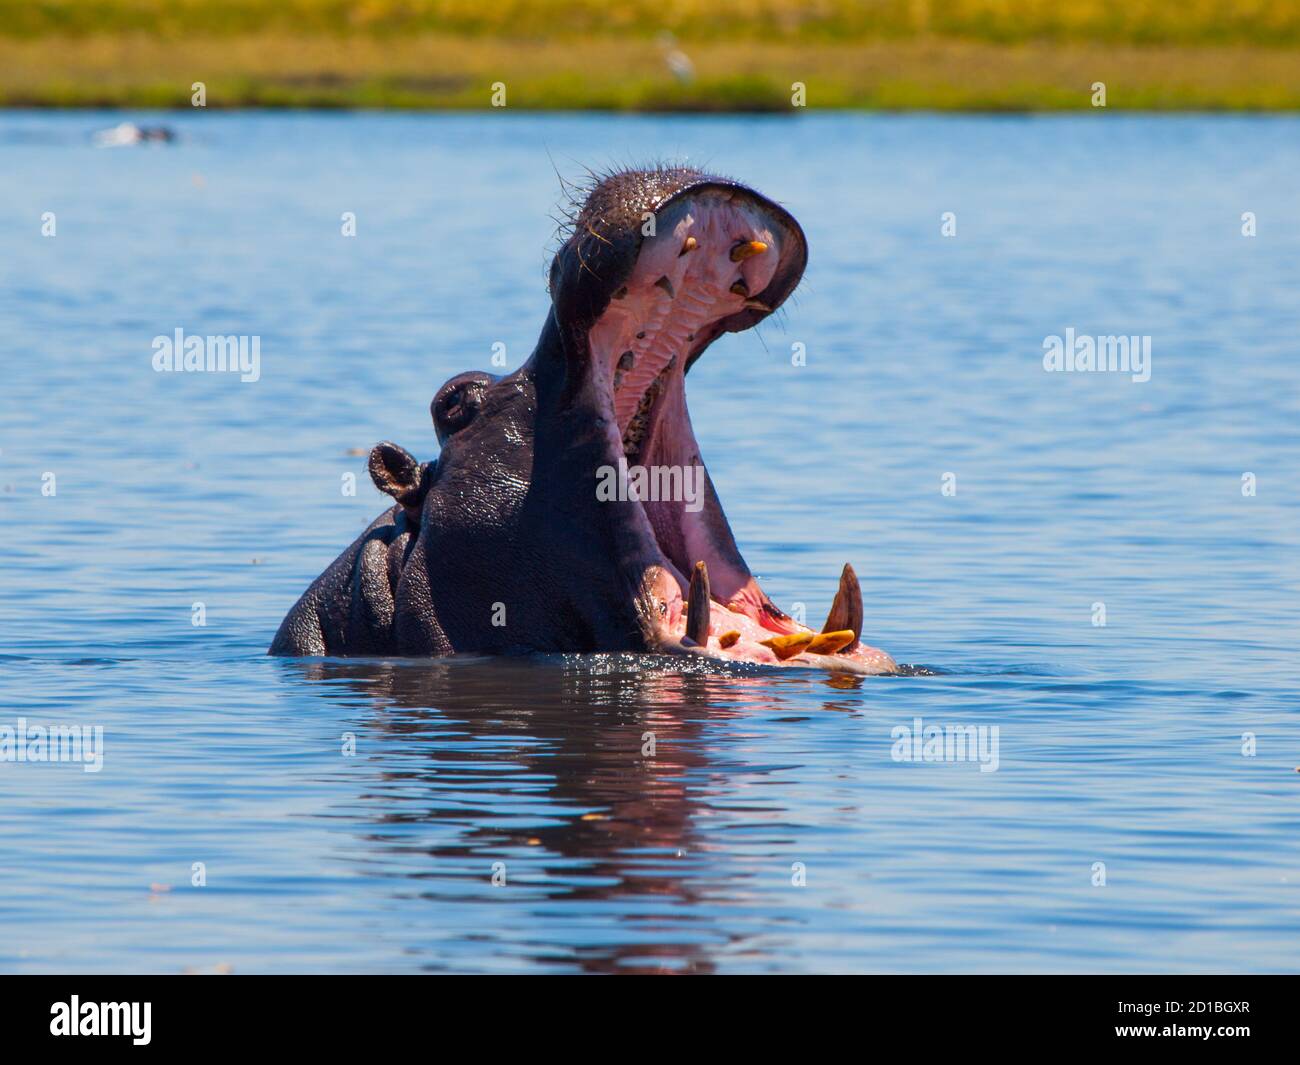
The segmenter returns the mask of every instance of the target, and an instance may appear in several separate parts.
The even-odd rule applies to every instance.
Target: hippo
[[[368,458],[372,481],[395,501],[311,584],[281,623],[268,653],[285,656],[438,656],[472,654],[639,652],[868,674],[900,672],[891,656],[862,642],[863,605],[857,575],[845,564],[831,612],[820,632],[799,623],[771,602],[743,560],[700,454],[687,407],[685,379],[692,365],[719,335],[751,328],[783,304],[801,279],[807,261],[807,240],[795,219],[780,205],[736,181],[676,165],[618,171],[593,179],[549,270],[550,307],[533,354],[510,375],[464,372],[441,385],[429,406],[440,454],[424,464],[391,441],[378,444]]]

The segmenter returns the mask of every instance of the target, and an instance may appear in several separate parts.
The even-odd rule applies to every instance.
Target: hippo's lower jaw
[[[436,394],[431,411],[442,451],[436,463],[420,465],[405,450],[386,442],[372,452],[370,468],[377,487],[398,500],[307,589],[284,620],[270,650],[276,655],[433,655],[460,653],[659,651],[737,661],[870,673],[896,672],[892,658],[859,642],[863,613],[857,579],[847,565],[824,633],[814,633],[777,608],[758,585],[738,549],[702,460],[685,401],[685,374],[718,335],[750,328],[780,305],[796,287],[806,262],[805,236],[788,212],[744,185],[681,168],[614,173],[593,186],[550,270],[551,309],[534,354],[517,372],[498,379],[472,371],[449,380]]]
[[[844,567],[837,596],[821,633],[790,622],[788,631],[779,634],[763,624],[766,619],[737,603],[725,606],[711,600],[706,564],[700,561],[693,571],[687,600],[683,600],[676,580],[661,568],[648,570],[645,594],[659,620],[654,630],[656,647],[664,653],[702,656],[720,660],[771,665],[817,667],[833,671],[866,674],[898,673],[898,665],[887,653],[859,642],[862,619],[861,594],[852,566]]]

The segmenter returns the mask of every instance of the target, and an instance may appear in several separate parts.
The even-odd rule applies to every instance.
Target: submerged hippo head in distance
[[[505,377],[466,372],[443,384],[431,406],[441,452],[435,462],[423,464],[388,442],[373,449],[369,468],[377,486],[397,500],[308,589],[283,621],[270,650],[281,655],[435,656],[459,653],[643,651],[876,673],[895,671],[892,658],[859,642],[863,611],[857,579],[846,565],[828,623],[816,634],[777,609],[758,585],[740,553],[702,461],[687,408],[684,376],[718,335],[748,329],[777,309],[799,283],[808,256],[804,234],[788,212],[744,185],[680,168],[619,172],[595,184],[550,268],[551,307],[534,353],[518,371]]]

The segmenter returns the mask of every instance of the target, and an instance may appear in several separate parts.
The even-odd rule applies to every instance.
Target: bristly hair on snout
[[[574,250],[585,270],[593,245],[607,242],[604,230],[642,225],[647,203],[662,203],[685,179],[711,177],[726,181],[733,180],[726,175],[690,165],[659,160],[641,164],[615,165],[599,170],[584,166],[584,176],[575,181],[567,180],[551,162],[560,185],[562,199],[551,218],[557,223],[547,261],[572,241]],[[615,182],[619,177],[635,182],[639,194],[635,199],[617,194],[602,196],[607,182]]]

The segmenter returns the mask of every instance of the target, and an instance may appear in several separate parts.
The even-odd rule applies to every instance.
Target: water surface
[[[118,114],[0,112],[0,515],[0,721],[102,725],[104,768],[0,763],[0,968],[11,971],[1259,971],[1294,969],[1300,922],[1300,687],[1297,683],[1300,218],[1294,201],[1300,122],[1287,117],[678,117],[184,113],[128,117],[177,127],[175,146],[104,150],[89,141]],[[940,674],[837,685],[817,673],[678,672],[634,657],[367,663],[274,661],[263,654],[282,615],[307,584],[384,505],[365,475],[364,452],[382,438],[434,457],[427,401],[453,372],[525,359],[540,328],[562,175],[656,157],[683,158],[747,180],[785,203],[804,224],[812,251],[806,282],[778,321],[716,343],[692,371],[689,391],[697,435],[742,549],[774,599],[820,625],[846,559],[863,579],[869,641]],[[152,371],[152,338],[174,332],[261,336],[261,380]],[[1043,338],[1065,332],[1152,336],[1152,378],[1043,372]],[[891,729],[915,721],[999,728],[999,768],[895,761]]]

